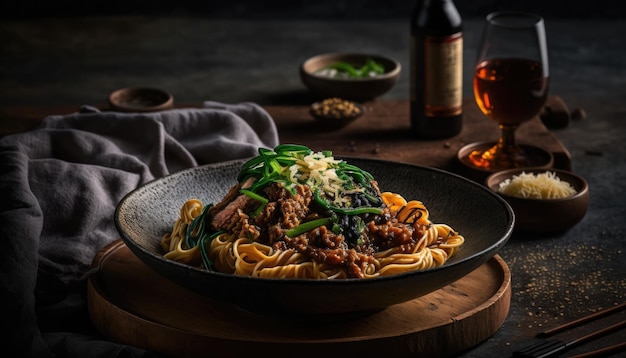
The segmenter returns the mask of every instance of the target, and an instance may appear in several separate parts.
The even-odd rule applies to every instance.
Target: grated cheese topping
[[[553,172],[548,172],[536,174],[522,172],[520,175],[516,175],[511,178],[504,181],[498,186],[498,191],[503,194],[522,198],[543,199],[556,199],[565,198],[574,195],[577,191],[567,182],[562,180]]]
[[[338,177],[334,166],[342,161],[331,156],[327,156],[320,152],[316,152],[305,156],[289,168],[289,176],[291,181],[305,184],[311,187],[317,187],[324,191],[326,195],[333,199],[334,204],[347,204],[349,198],[341,194],[347,194],[346,190],[342,187],[345,181]],[[354,191],[363,191],[356,188]]]

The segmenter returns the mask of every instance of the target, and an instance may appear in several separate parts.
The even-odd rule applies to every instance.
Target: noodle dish
[[[115,211],[114,222],[124,243],[148,267],[172,282],[207,298],[265,316],[274,316],[292,320],[325,321],[365,315],[424,296],[456,281],[490,260],[505,244],[511,235],[515,220],[512,209],[501,196],[480,184],[444,170],[404,163],[364,158],[335,156],[329,151],[316,151],[303,145],[283,144],[273,148],[260,148],[256,157],[189,168],[141,185],[122,198]]]
[[[375,179],[370,173],[343,160],[334,158],[330,152],[315,152],[302,145],[281,145],[272,150],[260,148],[259,155],[244,164],[237,178],[237,182],[219,203],[204,204],[196,198],[190,198],[182,205],[179,216],[171,232],[164,234],[161,244],[166,258],[225,273],[255,277],[325,279],[370,278],[432,268],[444,264],[463,244],[465,238],[448,225],[431,222],[427,208],[420,200],[407,200],[399,194],[387,191],[381,192]]]

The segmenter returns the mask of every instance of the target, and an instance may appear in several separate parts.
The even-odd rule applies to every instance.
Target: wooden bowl
[[[324,98],[337,97],[348,100],[361,101],[369,100],[380,96],[384,94],[394,87],[398,80],[401,70],[401,66],[399,62],[391,58],[378,55],[353,53],[329,53],[312,57],[304,61],[300,67],[300,75],[302,81],[310,91],[320,98]],[[373,77],[359,78],[337,78],[315,73],[324,68],[339,62],[345,62],[357,66],[362,66],[368,58],[370,58],[384,67],[385,71],[383,74]]]
[[[565,170],[538,168],[517,168],[494,173],[486,178],[485,183],[491,190],[497,193],[507,201],[515,213],[515,228],[521,231],[539,233],[557,233],[566,231],[580,222],[584,217],[587,211],[589,203],[589,191],[588,184],[584,178]],[[532,174],[541,174],[547,171],[552,172],[562,181],[569,183],[576,192],[573,196],[557,199],[539,199],[523,198],[507,195],[499,192],[499,187],[501,183],[523,173]]]
[[[138,87],[130,87],[117,90],[110,94],[108,100],[110,106],[112,110],[124,112],[154,112],[173,108],[174,103],[173,96],[167,92],[156,88]]]
[[[345,158],[349,163],[368,171],[376,178],[381,189],[399,193],[408,198],[421,200],[427,206],[432,219],[450,225],[465,237],[466,241],[456,254],[443,265],[431,269],[369,279],[318,280],[244,277],[201,269],[164,258],[160,243],[163,234],[169,231],[179,215],[181,205],[189,198],[197,198],[206,204],[218,202],[235,183],[243,161],[226,162],[188,169],[150,182],[134,190],[121,200],[114,215],[116,227],[127,246],[147,265],[163,276],[192,291],[218,301],[228,302],[251,312],[307,322],[313,321],[338,320],[370,314],[392,305],[408,301],[434,291],[463,277],[491,259],[505,244],[513,231],[513,211],[503,199],[482,185],[451,173],[436,169],[394,162],[359,158]],[[422,186],[414,183],[428,183]]]

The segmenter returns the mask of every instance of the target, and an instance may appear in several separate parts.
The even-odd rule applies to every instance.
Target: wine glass
[[[473,87],[476,103],[482,112],[497,123],[501,131],[501,137],[491,148],[471,151],[467,159],[471,165],[489,171],[493,171],[519,167],[530,167],[540,163],[521,146],[516,143],[515,132],[520,125],[538,115],[544,106],[547,98],[549,77],[546,37],[543,18],[535,14],[519,12],[496,12],[487,16],[473,77]]]

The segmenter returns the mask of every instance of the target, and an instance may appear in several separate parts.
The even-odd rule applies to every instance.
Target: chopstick
[[[587,358],[606,355],[607,354],[620,352],[626,350],[626,342],[622,342],[624,343],[619,343],[614,345],[598,349],[593,351],[583,353],[576,355],[568,357],[570,358]]]
[[[562,340],[558,339],[547,340],[543,339],[530,343],[519,350],[513,353],[513,357],[534,358],[546,358],[562,351],[612,332],[620,329],[626,326],[626,320],[622,320],[607,327],[597,330],[575,339],[566,342]],[[619,305],[614,306],[608,309],[591,314],[547,330],[538,334],[537,337],[548,337],[558,333],[610,314],[617,312],[626,308],[626,302]],[[598,355],[618,351],[622,349],[626,349],[626,343],[622,343],[581,354],[578,358],[592,357]]]
[[[548,337],[566,330],[610,314],[616,312],[626,308],[626,302],[609,308],[572,321],[550,329],[542,332],[537,335],[538,337],[543,338]]]
[[[578,338],[571,340],[566,343],[566,347],[570,347],[581,344],[588,341],[612,332],[617,330],[623,327],[626,327],[626,319],[607,327],[600,329]]]
[[[514,351],[513,357],[524,358],[546,358],[563,351],[591,340],[625,327],[626,327],[626,319],[610,326],[597,330],[578,338],[566,342],[559,339],[545,340],[542,339],[538,341],[534,342],[515,352]]]

